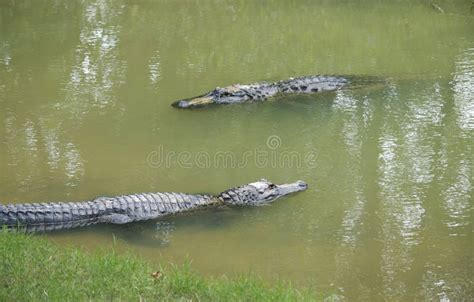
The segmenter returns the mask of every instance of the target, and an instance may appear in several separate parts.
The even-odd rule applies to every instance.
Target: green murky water
[[[474,167],[474,18],[470,11],[471,1],[434,1],[445,11],[444,15],[426,1],[172,1],[0,1],[0,198],[1,202],[69,201],[90,199],[97,196],[149,191],[215,192],[264,177],[278,183],[303,179],[309,183],[310,190],[267,207],[212,211],[127,226],[100,226],[45,235],[56,242],[93,248],[113,245],[113,233],[120,249],[130,249],[152,263],[182,262],[189,257],[199,272],[214,275],[254,272],[269,280],[284,279],[353,300],[468,300],[474,297],[473,175]],[[197,111],[180,111],[169,106],[172,101],[204,92],[216,86],[324,73],[384,76],[388,84],[351,91],[308,97],[291,97],[261,104],[236,105]]]

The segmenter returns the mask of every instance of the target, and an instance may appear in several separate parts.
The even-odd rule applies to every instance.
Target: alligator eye
[[[276,188],[276,185],[275,184],[271,184],[270,183],[269,188],[272,189]]]

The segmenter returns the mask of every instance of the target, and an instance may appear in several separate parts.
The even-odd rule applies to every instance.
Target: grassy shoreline
[[[192,271],[188,265],[169,269],[153,268],[147,263],[130,254],[119,254],[112,250],[89,253],[69,247],[60,247],[44,239],[30,235],[0,230],[0,301],[71,301],[96,300],[139,301],[147,300],[174,301],[178,300],[193,301],[313,301],[322,299],[309,290],[300,291],[287,284],[280,284],[270,287],[266,286],[257,278],[243,276],[235,279],[221,278],[205,278]]]

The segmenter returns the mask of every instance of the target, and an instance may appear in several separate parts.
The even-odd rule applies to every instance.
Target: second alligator
[[[225,104],[240,103],[252,101],[263,101],[267,99],[278,95],[297,94],[310,94],[328,91],[334,91],[345,87],[349,84],[355,84],[352,82],[365,82],[371,77],[355,77],[327,76],[319,75],[317,76],[308,76],[288,79],[271,83],[263,82],[243,85],[237,84],[222,88],[218,87],[207,93],[196,97],[175,101],[172,105],[178,108],[195,108],[202,107],[214,104]]]

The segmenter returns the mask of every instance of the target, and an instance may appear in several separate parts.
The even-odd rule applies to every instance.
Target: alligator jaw
[[[186,99],[180,100],[173,103],[172,104],[173,107],[180,108],[194,108],[203,107],[208,105],[214,103],[214,102],[213,98],[206,96],[195,97],[197,98]]]

